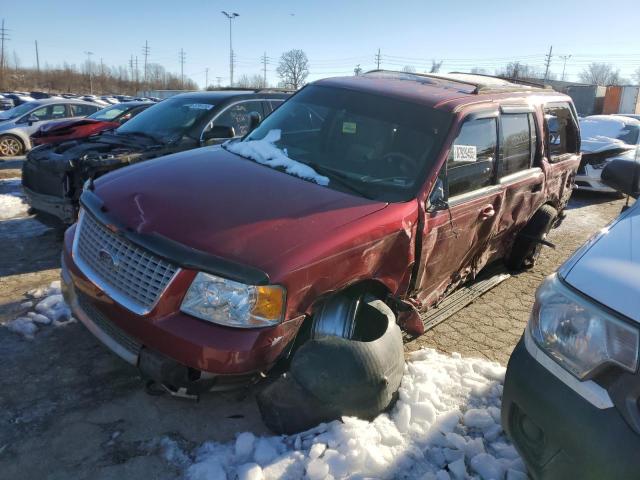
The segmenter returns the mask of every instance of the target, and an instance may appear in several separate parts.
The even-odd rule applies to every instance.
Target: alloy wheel
[[[11,137],[4,137],[0,139],[0,155],[5,156],[16,156],[20,154],[22,150],[22,146],[19,140],[15,138]]]

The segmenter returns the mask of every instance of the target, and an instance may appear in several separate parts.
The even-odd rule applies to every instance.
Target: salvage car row
[[[226,91],[182,94],[146,108],[125,124],[85,138],[64,138],[31,150],[23,167],[23,187],[33,208],[73,225],[66,231],[62,259],[63,292],[76,317],[105,345],[173,395],[188,396],[253,381],[278,371],[257,399],[266,424],[276,432],[295,432],[347,414],[370,418],[391,404],[403,373],[402,337],[398,327],[416,335],[424,331],[423,315],[455,289],[477,277],[485,267],[502,262],[515,271],[531,267],[568,202],[581,161],[580,123],[570,98],[551,90],[488,77],[463,74],[427,75],[374,71],[362,76],[320,80],[293,94],[269,91]],[[637,371],[638,337],[616,303],[612,322],[592,317],[573,319],[571,305],[564,317],[543,318],[553,301],[527,328],[524,342],[530,355],[579,394],[595,374],[606,372],[604,390],[620,377],[617,368],[632,374]],[[590,455],[580,446],[565,451],[569,463],[561,463],[553,427],[537,419],[526,394],[517,392],[528,374],[517,371],[524,347],[517,348],[507,376],[503,422],[536,477],[574,468],[575,455]],[[635,158],[610,160],[600,180],[637,197]],[[539,296],[565,282],[591,296],[590,285],[575,283],[569,272],[578,260],[569,261],[570,266],[542,286]],[[593,331],[602,332],[603,345],[590,345]],[[587,374],[576,366],[589,360]],[[558,367],[551,369],[534,350]]]

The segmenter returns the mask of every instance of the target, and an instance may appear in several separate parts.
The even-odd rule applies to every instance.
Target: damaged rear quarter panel
[[[293,318],[305,313],[309,314],[318,300],[362,281],[372,280],[384,285],[391,294],[401,296],[407,291],[415,258],[415,243],[418,208],[416,200],[403,203],[390,204],[385,208],[328,232],[311,244],[301,246],[288,253],[280,264],[278,271],[270,275],[272,283],[283,284],[287,289],[287,318]]]

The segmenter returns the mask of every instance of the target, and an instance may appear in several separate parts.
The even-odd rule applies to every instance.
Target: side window
[[[549,160],[552,162],[562,160],[564,155],[577,153],[579,149],[578,140],[578,129],[574,115],[568,103],[555,103],[546,105],[544,110],[545,116],[545,126],[547,138]]]
[[[492,184],[494,174],[497,144],[497,123],[496,118],[468,119],[462,126],[460,132],[451,147],[447,163],[448,197],[463,194]]]
[[[513,114],[501,114],[500,164],[499,173],[500,177],[512,174],[530,168],[532,161],[532,142],[534,147],[535,145],[532,140],[535,136],[535,125],[531,123],[532,119],[531,114],[523,113],[517,113]]]
[[[34,116],[38,118],[40,120],[46,120],[50,119],[50,107],[43,107],[33,111],[30,115],[30,116]]]
[[[228,108],[215,120],[215,126],[225,126],[234,128],[236,136],[244,136],[249,130],[249,114],[252,112],[258,112],[263,119],[264,115],[261,101],[248,101],[238,103]]]
[[[76,116],[81,117],[89,115],[98,111],[101,107],[90,105],[74,104],[70,105],[72,116]]]
[[[54,105],[52,106],[51,117],[53,119],[59,119],[68,117],[65,105]]]

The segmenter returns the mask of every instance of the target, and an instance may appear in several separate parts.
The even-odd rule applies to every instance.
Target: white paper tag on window
[[[477,161],[477,147],[470,145],[454,145],[453,156],[453,162],[473,162]]]
[[[191,109],[204,110],[208,110],[212,109],[214,105],[209,104],[197,103],[193,103],[195,104],[190,104],[184,105],[188,108]]]

